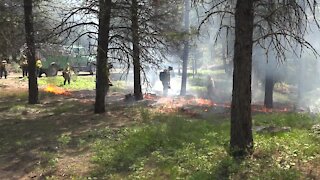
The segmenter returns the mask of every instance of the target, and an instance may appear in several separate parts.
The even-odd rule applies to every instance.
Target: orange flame
[[[179,108],[186,105],[192,105],[208,107],[216,106],[217,104],[210,100],[198,98],[194,98],[188,99],[181,97],[177,98],[161,97],[163,98],[158,99],[157,104],[162,105],[163,108],[172,109]]]
[[[70,95],[70,92],[67,91],[61,88],[53,86],[54,85],[49,85],[43,90],[46,92],[47,92],[59,95]]]
[[[157,97],[155,94],[147,93],[145,94],[144,95],[144,99],[151,100],[155,100]]]

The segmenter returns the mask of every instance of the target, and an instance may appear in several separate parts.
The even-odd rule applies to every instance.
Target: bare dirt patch
[[[9,77],[9,79],[0,79],[0,141],[1,145],[0,150],[0,179],[43,179],[51,176],[57,179],[69,179],[75,177],[88,177],[93,165],[89,162],[92,155],[89,148],[85,148],[89,144],[83,145],[79,141],[83,135],[93,130],[106,127],[117,128],[130,125],[136,123],[133,119],[133,115],[125,111],[123,100],[124,95],[119,93],[114,93],[107,97],[108,101],[107,112],[103,114],[93,114],[93,106],[95,95],[95,91],[75,91],[67,96],[44,93],[40,86],[40,104],[32,105],[27,105],[27,91],[28,83],[26,79],[20,79],[17,77]]]

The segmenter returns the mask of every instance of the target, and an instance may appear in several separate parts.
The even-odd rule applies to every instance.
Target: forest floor
[[[146,96],[145,100],[139,102],[125,101],[124,96],[127,92],[120,82],[115,84],[110,94],[106,99],[106,113],[100,114],[93,114],[94,96],[94,79],[90,76],[79,77],[70,85],[62,86],[62,77],[39,79],[40,103],[35,105],[28,105],[27,80],[14,76],[0,80],[0,179],[180,179],[279,179],[320,179],[320,119],[318,115],[281,109],[277,111],[270,112],[259,110],[255,111],[253,115],[255,150],[252,156],[242,160],[234,159],[228,155],[228,147],[230,122],[229,115],[230,111],[228,103],[215,105],[204,99],[174,97],[164,98],[153,94]],[[54,84],[55,88],[65,91],[61,96],[44,91],[49,84]]]

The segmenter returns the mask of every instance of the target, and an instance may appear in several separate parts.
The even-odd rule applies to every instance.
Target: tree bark
[[[268,69],[266,73],[265,84],[265,91],[264,106],[267,108],[273,108],[273,95],[274,83],[275,85],[274,81],[274,77],[272,73],[273,72],[268,72]]]
[[[33,23],[33,1],[31,0],[24,0],[24,9],[25,21],[26,41],[28,49],[27,51],[28,65],[28,70],[29,74],[28,83],[29,90],[28,101],[29,104],[36,104],[39,102],[38,99],[38,88],[36,72],[35,50],[34,34]]]
[[[189,55],[189,40],[187,36],[187,39],[185,39],[183,51],[182,61],[182,77],[181,88],[180,95],[186,95],[187,74],[188,61]],[[185,2],[184,19],[185,32],[188,33],[189,33],[190,19],[189,21],[190,4],[190,0],[186,0]]]
[[[235,20],[235,36],[234,57],[233,88],[232,95],[231,118],[231,132],[230,147],[231,153],[234,157],[245,156],[252,153],[253,147],[252,126],[251,103],[251,79],[252,65],[253,23],[254,16],[253,13],[253,0],[238,0],[236,5]]]
[[[97,61],[96,85],[96,90],[95,109],[95,113],[104,113],[105,111],[105,98],[107,86],[109,86],[107,82],[108,78],[107,67],[107,61],[108,57],[107,57],[109,38],[110,23],[111,7],[111,0],[99,0],[99,9],[100,7],[99,16],[99,21],[98,40]]]
[[[131,14],[132,22],[131,26],[132,32],[133,55],[133,59],[134,77],[134,95],[136,100],[142,100],[143,98],[141,84],[141,72],[140,56],[139,33],[138,14],[138,4],[137,0],[132,0]]]

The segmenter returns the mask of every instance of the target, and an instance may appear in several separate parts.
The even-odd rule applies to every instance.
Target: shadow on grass
[[[229,156],[225,156],[227,157],[222,158],[220,162],[212,169],[211,168],[210,172],[206,171],[197,171],[191,175],[190,179],[197,180],[197,179],[206,180],[217,179],[221,180],[225,180],[232,179],[233,176],[241,171],[241,167],[242,163],[244,160],[238,159],[233,159],[233,158]],[[237,179],[246,179],[246,178],[243,174],[242,177]]]
[[[27,96],[17,98],[13,95],[5,98],[0,98],[0,179],[14,178],[18,179],[25,178],[24,176],[36,168],[41,166],[54,165],[54,160],[57,153],[66,146],[72,150],[74,156],[81,154],[85,149],[77,147],[77,144],[72,142],[73,138],[78,136],[82,133],[106,124],[104,115],[99,115],[93,114],[92,104],[88,103],[81,103],[75,99],[68,99],[68,97],[47,95],[42,93],[42,103],[34,105],[27,105]]]
[[[92,173],[93,176],[100,178],[110,178],[110,174],[123,175],[127,176],[128,174],[136,172],[137,169],[144,168],[148,169],[144,164],[153,164],[150,166],[156,166],[156,169],[172,169],[168,175],[174,179],[175,174],[179,174],[179,167],[173,167],[177,164],[186,164],[186,166],[192,166],[198,163],[200,167],[204,162],[199,158],[203,155],[213,159],[219,156],[214,155],[212,156],[207,154],[210,148],[220,148],[221,154],[225,154],[224,146],[226,142],[225,134],[220,134],[221,131],[214,127],[214,125],[204,121],[189,121],[183,117],[167,116],[160,118],[156,116],[155,121],[144,126],[128,129],[123,132],[120,132],[116,140],[106,138],[96,142],[95,147],[96,153],[93,160],[98,166]],[[211,166],[211,162],[205,162],[207,166]],[[108,137],[111,132],[106,132],[106,137]],[[192,170],[196,173],[196,168]],[[166,118],[165,123],[163,118]]]

